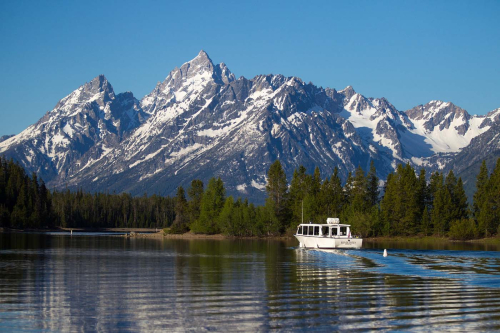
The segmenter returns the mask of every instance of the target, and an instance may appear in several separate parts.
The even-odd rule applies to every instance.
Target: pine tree
[[[454,191],[453,205],[455,209],[454,219],[459,220],[469,219],[469,211],[466,193],[465,192],[462,179],[459,177],[456,185]]]
[[[368,182],[365,176],[364,171],[360,165],[355,171],[355,175],[353,179],[351,194],[351,199],[350,204],[353,211],[360,212],[366,212],[371,208],[370,199],[368,191]]]
[[[427,206],[424,209],[422,216],[421,229],[422,232],[425,236],[430,235],[433,228],[429,214]]]
[[[435,195],[439,187],[443,186],[443,174],[436,171],[432,174],[431,175],[429,184],[428,188],[429,202],[429,204],[432,211],[432,207],[434,200]]]
[[[274,208],[275,215],[278,219],[280,223],[280,230],[283,231],[287,226],[289,222],[289,216],[287,208],[288,202],[287,203],[288,195],[288,186],[286,176],[281,164],[279,160],[276,160],[270,167],[268,173],[266,189],[269,198],[271,203]]]
[[[188,226],[187,201],[185,197],[185,192],[182,186],[179,186],[176,193],[175,202],[175,219],[171,227],[170,232],[175,233],[183,233],[188,230]]]
[[[399,215],[399,210],[396,209],[396,205],[398,198],[398,193],[397,189],[399,185],[398,176],[394,173],[390,173],[387,178],[385,185],[384,196],[383,196],[380,204],[381,208],[382,233],[387,236],[395,234],[395,226],[398,222],[401,217]]]
[[[194,179],[196,180],[192,180],[191,184],[188,190],[188,195],[189,199],[188,206],[188,226],[200,217],[200,212],[201,202],[204,190],[204,185],[202,181],[198,179]]]
[[[349,170],[348,175],[343,190],[344,196],[344,200],[345,205],[350,205],[352,201],[353,197],[354,179],[351,172]]]
[[[375,167],[374,162],[375,161],[371,160],[369,174],[368,172],[367,178],[368,184],[367,189],[368,195],[368,199],[371,206],[377,205],[379,201],[379,180],[376,174],[376,170]]]
[[[222,180],[219,178],[218,179],[212,178],[209,181],[207,188],[202,197],[201,202],[200,216],[191,226],[191,230],[196,233],[214,234],[220,232],[218,225],[217,220],[225,202],[225,191]]]
[[[418,191],[417,195],[418,199],[418,204],[423,213],[425,208],[427,208],[430,203],[429,190],[427,183],[426,177],[426,173],[425,169],[421,169],[419,174],[418,181]]]
[[[480,209],[483,205],[487,198],[489,178],[489,173],[486,164],[485,160],[483,160],[479,173],[476,178],[476,191],[473,196],[473,214],[477,221],[480,215]]]
[[[396,172],[389,175],[385,187],[385,192],[381,202],[381,218],[383,222],[384,234],[399,235],[410,235],[418,233],[420,227],[423,209],[419,202],[419,190],[420,184],[416,176],[413,168],[408,164],[404,166],[400,164],[396,167]]]
[[[289,191],[288,210],[291,214],[291,227],[294,228],[301,223],[302,212],[301,207],[307,191],[306,186],[306,170],[304,166],[300,166],[298,170],[294,170],[293,176],[290,185]]]
[[[440,236],[444,236],[449,228],[452,216],[453,206],[451,197],[450,193],[445,185],[441,184],[437,187],[434,197],[433,204],[433,208],[431,214],[431,220],[434,227],[434,233]]]
[[[400,195],[402,202],[402,207],[403,211],[401,213],[403,217],[401,225],[400,234],[413,235],[418,233],[422,215],[422,208],[419,202],[419,185],[414,169],[407,163],[402,170],[401,184],[400,187],[401,190]]]
[[[304,199],[304,214],[308,214],[308,220],[319,223],[321,222],[320,201],[321,179],[320,171],[318,167],[316,167],[312,176],[306,176],[307,187],[307,191],[306,196]]]
[[[480,211],[478,221],[478,229],[480,233],[487,237],[497,232],[500,221],[500,158],[499,158],[485,188],[482,197],[483,202],[479,210]]]
[[[226,200],[222,210],[221,211],[218,221],[221,232],[227,235],[238,235],[239,229],[236,224],[235,213],[234,215],[235,207],[233,196],[229,196]]]
[[[453,172],[453,170],[450,170],[445,180],[445,185],[447,188],[452,198],[455,196],[455,192],[454,194],[457,184],[457,180]]]
[[[325,186],[324,192],[325,201],[327,204],[328,210],[327,208],[328,217],[336,217],[340,216],[340,214],[345,204],[344,199],[344,194],[340,178],[338,173],[339,171],[337,167],[335,167],[332,175],[329,182]]]
[[[318,195],[321,187],[321,177],[319,167],[315,167],[314,173],[311,179],[310,185],[308,190],[309,194],[315,197]]]
[[[30,215],[28,210],[29,205],[28,188],[27,190],[28,185],[25,183],[23,183],[20,188],[19,193],[16,204],[13,210],[11,217],[13,226],[19,228],[26,228],[30,227],[29,222],[29,217]]]
[[[260,224],[262,227],[262,233],[268,235],[276,235],[280,234],[281,230],[281,223],[275,213],[275,202],[269,196],[266,200],[265,204],[262,208],[259,215],[260,219]]]

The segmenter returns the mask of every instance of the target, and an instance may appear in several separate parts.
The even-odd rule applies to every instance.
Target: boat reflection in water
[[[309,249],[309,248],[324,249],[358,249],[362,247],[362,238],[351,235],[350,225],[344,224],[340,224],[339,218],[328,218],[326,224],[300,224],[295,235],[294,235],[300,243],[298,247]]]

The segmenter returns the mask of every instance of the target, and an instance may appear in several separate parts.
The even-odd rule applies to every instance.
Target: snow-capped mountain
[[[493,112],[485,116],[471,116],[464,110],[451,103],[447,103],[440,101],[432,101],[424,105],[418,106],[410,110],[406,111],[406,115],[410,118],[413,124],[412,132],[426,138],[426,142],[431,145],[432,152],[437,153],[442,152],[446,153],[453,152],[457,152],[464,147],[468,145],[473,138],[485,132],[490,128],[492,124],[498,120],[497,113]]]
[[[118,192],[173,194],[179,185],[188,186],[191,180],[198,178],[206,181],[213,176],[222,176],[229,194],[248,197],[255,202],[263,201],[268,167],[276,159],[280,159],[289,178],[297,166],[303,165],[311,171],[319,166],[323,177],[329,176],[336,165],[344,178],[359,165],[367,169],[371,160],[375,162],[380,177],[384,178],[401,162],[441,169],[474,138],[485,133],[499,122],[500,109],[481,117],[471,116],[464,110],[450,103],[433,101],[404,112],[398,111],[386,98],[366,98],[351,87],[338,91],[307,84],[298,78],[279,75],[260,75],[250,80],[243,77],[236,79],[224,63],[214,65],[206,52],[202,51],[194,59],[175,69],[139,102],[130,92],[116,95],[104,76],[99,76],[64,98],[39,121],[18,135],[0,142],[0,152],[21,162],[28,170],[38,172],[53,187],[82,187],[88,190],[114,190]]]
[[[453,170],[455,174],[462,177],[466,191],[470,197],[475,189],[476,178],[483,160],[486,162],[489,172],[493,171],[498,158],[500,158],[500,123],[498,119],[500,116],[500,108],[491,112],[484,117],[484,126],[490,128],[481,134],[471,139],[470,143],[457,153],[448,158],[447,162],[443,163],[445,171]]]
[[[132,93],[128,92],[115,95],[112,87],[104,76],[100,75],[82,86],[58,102],[53,110],[47,113],[36,123],[17,135],[0,142],[0,152],[19,161],[28,171],[37,173],[54,186],[65,181],[66,177],[76,170],[84,169],[97,160],[108,154],[111,149],[119,144],[125,136],[142,123],[146,118],[139,105],[139,101],[133,97]]]

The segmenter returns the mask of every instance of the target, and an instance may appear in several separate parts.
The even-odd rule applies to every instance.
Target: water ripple
[[[231,241],[128,240],[116,237],[79,237],[70,239],[47,235],[43,246],[28,245],[1,249],[0,255],[0,331],[36,330],[41,331],[195,331],[342,330],[362,331],[371,330],[427,330],[470,330],[479,331],[500,329],[500,257],[498,252],[391,249],[385,259],[380,250],[368,249],[357,251],[305,251],[281,242]]]

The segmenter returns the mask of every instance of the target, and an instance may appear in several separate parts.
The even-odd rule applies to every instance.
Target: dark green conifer
[[[376,174],[376,170],[373,159],[371,160],[369,172],[367,176],[368,186],[367,190],[368,194],[368,199],[371,206],[377,205],[379,201],[379,180]]]
[[[352,201],[353,197],[354,179],[351,172],[349,170],[348,175],[343,190],[344,196],[344,200],[345,205],[350,205]]]
[[[476,191],[473,196],[473,211],[474,217],[478,220],[480,216],[480,209],[486,200],[487,198],[488,191],[489,173],[485,161],[483,160],[479,173],[476,178]]]
[[[351,199],[350,204],[353,211],[360,212],[367,212],[371,207],[370,199],[368,191],[368,182],[366,177],[364,171],[359,165],[355,172],[352,185],[351,195]]]
[[[240,230],[241,230],[237,224],[237,220],[238,218],[235,213],[235,205],[233,197],[229,196],[225,201],[225,203],[221,211],[218,219],[219,227],[221,232],[227,235],[239,235]]]
[[[225,191],[222,180],[219,178],[218,179],[212,178],[209,181],[207,188],[202,196],[200,212],[200,217],[191,226],[191,230],[196,233],[214,234],[220,232],[218,225],[217,220],[225,202]]]
[[[452,218],[453,206],[452,200],[449,192],[446,186],[442,184],[438,184],[434,197],[433,204],[433,208],[431,214],[431,222],[434,227],[434,233],[438,236],[445,236]]]
[[[182,186],[179,186],[176,193],[175,202],[175,220],[174,220],[170,230],[173,233],[185,233],[188,229],[188,211],[187,213],[188,208],[187,201],[185,196],[185,192]]]
[[[204,185],[202,181],[197,179],[191,181],[191,185],[188,189],[188,195],[189,199],[188,206],[188,225],[189,225],[199,218],[200,212],[201,202],[204,190]]]
[[[278,219],[280,223],[280,230],[283,231],[287,227],[289,223],[288,204],[288,185],[285,173],[279,160],[277,160],[269,167],[266,189],[270,203],[274,208],[275,215]]]

